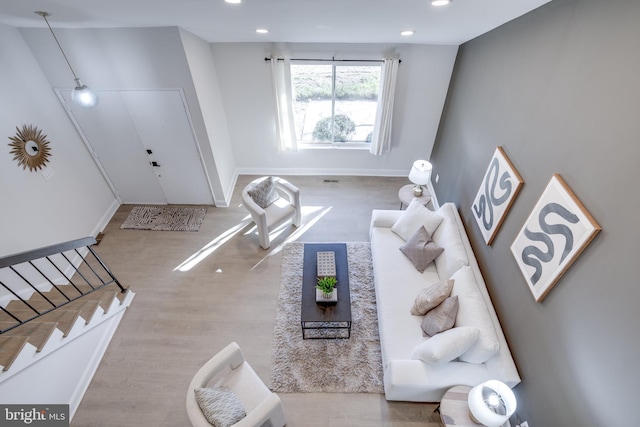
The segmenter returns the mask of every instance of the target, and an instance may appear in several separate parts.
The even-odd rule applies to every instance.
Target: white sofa
[[[432,238],[435,243],[444,248],[444,252],[421,273],[417,271],[413,264],[399,249],[406,241],[391,229],[396,222],[407,211],[376,210],[372,212],[370,235],[384,376],[384,388],[386,400],[425,402],[439,402],[446,391],[452,386],[463,385],[473,386],[490,379],[500,380],[512,388],[521,381],[495,312],[456,206],[451,203],[446,203],[434,213],[444,217],[433,233]],[[466,353],[473,359],[485,350],[488,342],[490,350],[496,354],[482,363],[461,361],[463,357],[430,363],[411,357],[417,347],[440,334],[430,338],[424,335],[421,328],[422,316],[411,315],[410,311],[419,292],[431,284],[448,279],[452,276],[455,281],[451,296],[470,291],[478,293],[475,306],[464,294],[459,296],[460,303],[454,328],[466,325],[481,328],[477,341]]]

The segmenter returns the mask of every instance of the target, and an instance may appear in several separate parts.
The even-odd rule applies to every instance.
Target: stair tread
[[[86,301],[83,305],[80,310],[80,315],[85,321],[88,324],[96,312],[96,311],[100,309],[100,300],[89,300],[91,301]]]
[[[8,370],[20,352],[24,347],[28,341],[28,337],[24,336],[0,336],[0,365],[2,365],[4,371]]]
[[[28,342],[35,346],[38,352],[40,352],[56,328],[58,324],[57,322],[42,322],[38,319],[24,324],[4,333],[3,336],[24,336],[28,338]],[[3,329],[8,326],[2,325]]]
[[[113,283],[84,295],[75,299],[70,302],[55,289],[42,293],[57,305],[62,304],[56,309],[38,293],[34,293],[26,302],[41,313],[49,311],[38,318],[25,322],[37,315],[28,305],[18,300],[14,300],[8,303],[6,309],[23,322],[30,323],[38,320],[42,322],[50,321],[59,323],[58,327],[66,337],[79,315],[88,323],[100,306],[106,312],[110,307],[115,297],[122,304],[128,293],[128,289],[123,292]],[[18,323],[5,312],[0,312],[0,322],[7,322]],[[56,285],[71,297],[69,289],[72,285]],[[10,323],[0,326],[0,330],[10,327]],[[78,286],[83,290],[90,287],[86,286]]]
[[[43,321],[56,322],[58,323],[58,328],[63,332],[63,336],[67,336],[73,326],[80,315],[80,310],[72,310],[63,308],[59,308],[61,309],[54,310],[39,317],[39,320]]]

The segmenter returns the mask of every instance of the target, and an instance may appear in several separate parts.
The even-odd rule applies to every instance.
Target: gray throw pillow
[[[245,417],[246,413],[238,396],[228,387],[223,386],[221,387],[197,388],[194,390],[197,403],[200,407],[206,419],[215,427],[230,427],[237,423]]]
[[[270,176],[257,184],[250,190],[248,190],[248,193],[255,203],[262,208],[266,208],[280,198],[275,186],[273,179],[274,178]]]
[[[444,250],[444,249],[433,242],[428,232],[424,226],[421,226],[404,245],[400,247],[400,251],[408,257],[412,262],[417,270],[422,273],[430,263],[434,261]]]
[[[438,306],[427,313],[423,319],[421,325],[424,332],[427,336],[432,336],[452,328],[454,326],[459,305],[457,295],[446,299]]]

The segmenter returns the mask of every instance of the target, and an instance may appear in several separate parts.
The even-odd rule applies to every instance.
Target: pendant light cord
[[[43,17],[51,33],[61,52],[69,68],[72,73],[78,87],[82,86],[81,85],[79,79],[75,73],[66,55],[50,25],[46,17],[50,14],[48,12],[40,11],[36,11],[35,13]]]

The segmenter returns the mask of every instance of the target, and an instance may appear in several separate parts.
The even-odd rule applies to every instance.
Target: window
[[[366,63],[355,65],[351,64],[347,65],[319,63],[314,64],[291,63],[291,77],[293,89],[293,105],[296,136],[299,148],[307,148],[327,146],[344,146],[369,148],[375,121],[380,80],[381,66],[377,64]]]

